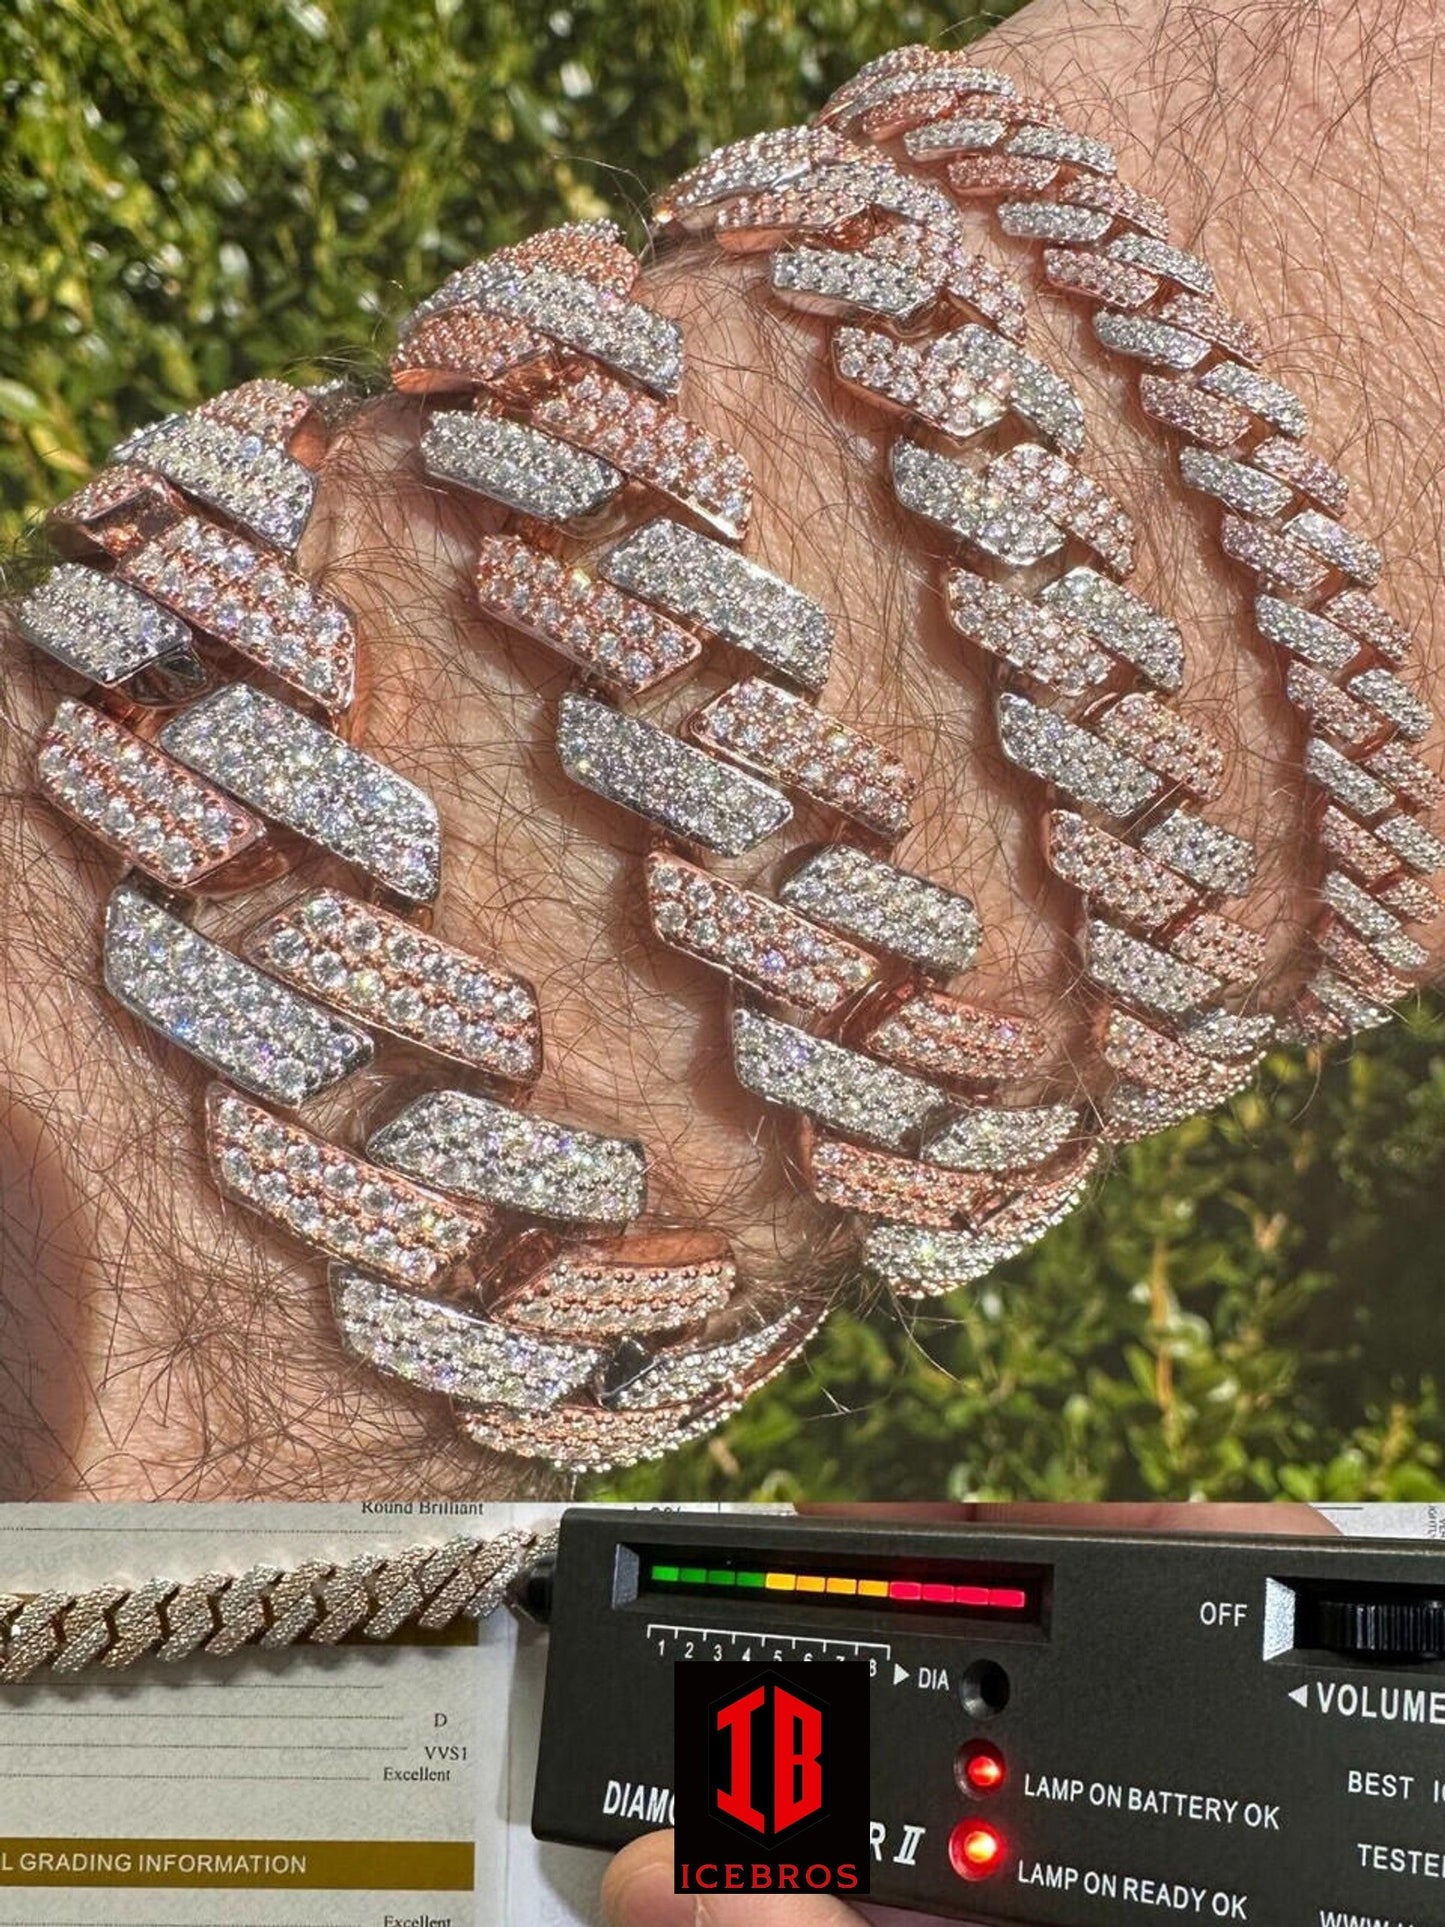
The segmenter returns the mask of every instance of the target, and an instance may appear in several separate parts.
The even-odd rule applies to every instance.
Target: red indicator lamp
[[[956,1765],[956,1777],[961,1789],[973,1795],[985,1796],[1000,1791],[1007,1778],[1007,1768],[1002,1753],[988,1741],[973,1741],[960,1748]]]
[[[949,1838],[949,1858],[955,1873],[964,1880],[975,1881],[989,1878],[1000,1870],[1006,1855],[1006,1843],[1001,1833],[992,1826],[976,1821],[964,1821],[955,1826]]]

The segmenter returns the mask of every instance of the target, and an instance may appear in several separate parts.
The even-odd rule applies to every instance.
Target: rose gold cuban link
[[[391,1641],[482,1620],[502,1605],[555,1544],[556,1532],[512,1528],[485,1540],[466,1537],[356,1556],[342,1561],[311,1559],[293,1566],[267,1562],[237,1574],[214,1573],[28,1594],[0,1593],[0,1687],[72,1677],[93,1671],[112,1673],[152,1660],[171,1665],[198,1658],[221,1658],[245,1651],[277,1652],[299,1645],[320,1646]]]
[[[827,678],[832,624],[816,601],[738,553],[752,513],[751,481],[738,458],[676,412],[681,366],[668,325],[637,299],[637,266],[611,227],[568,227],[464,269],[407,324],[393,369],[399,387],[426,394],[474,388],[485,427],[478,437],[475,414],[434,414],[421,443],[428,469],[522,513],[526,532],[485,539],[477,568],[482,608],[559,651],[580,670],[581,690],[563,699],[557,732],[564,766],[579,782],[646,817],[654,832],[645,881],[655,934],[730,979],[732,1060],[746,1088],[801,1120],[804,1172],[816,1197],[868,1224],[867,1260],[907,1293],[939,1289],[938,1280],[885,1262],[889,1238],[976,1261],[950,1282],[978,1275],[977,1256],[1029,1243],[1078,1196],[1094,1158],[1073,1104],[1037,1104],[1025,1111],[977,1101],[953,1159],[928,1154],[960,1116],[961,1092],[987,1093],[1039,1063],[1046,1043],[1036,1024],[965,1002],[947,987],[975,958],[980,929],[966,897],[894,864],[887,853],[909,827],[913,782],[895,757],[815,704]],[[706,649],[709,665],[742,653],[772,675],[748,674],[684,717],[676,734],[635,713],[639,698],[679,681]],[[1016,317],[1020,297],[999,274],[954,261],[956,297],[974,311]],[[789,790],[831,827],[832,842],[783,851],[777,837],[793,816]],[[576,450],[614,465],[604,496],[577,489]],[[626,518],[662,493],[674,512],[634,526]],[[515,462],[530,458],[541,487],[519,487]],[[536,274],[544,250],[571,288]],[[493,436],[499,410],[510,425],[505,448]],[[589,684],[633,706],[601,703]]]
[[[1176,626],[1122,583],[1134,560],[1131,520],[1075,464],[1084,442],[1083,412],[1069,384],[1020,346],[1021,311],[992,299],[983,310],[993,326],[957,326],[953,290],[996,273],[965,253],[961,219],[940,191],[829,129],[796,129],[724,148],[663,195],[657,215],[664,228],[711,229],[724,247],[770,248],[770,285],[784,301],[830,318],[831,367],[844,386],[908,418],[911,431],[892,445],[888,467],[900,501],[963,540],[972,566],[951,568],[946,585],[949,618],[997,667],[997,726],[1005,754],[1055,791],[1045,830],[1052,867],[1091,901],[1082,943],[1087,972],[1098,988],[1104,1057],[1117,1077],[1099,1105],[1103,1132],[1115,1142],[1152,1131],[1219,1100],[1252,1076],[1271,1025],[1241,1007],[1259,975],[1263,948],[1218,906],[1249,880],[1253,851],[1201,813],[1223,783],[1223,751],[1208,732],[1162,700],[1182,687],[1185,652]],[[1149,847],[1157,826],[1174,836],[1184,822],[1230,859],[1227,871],[1191,876]],[[916,1256],[896,1233],[885,1241],[889,1257]],[[1065,570],[1042,579],[1040,565],[1064,558]],[[1007,1253],[977,1252],[980,1270]],[[949,1273],[929,1252],[940,1285]]]
[[[581,1469],[657,1454],[709,1429],[803,1343],[817,1316],[793,1305],[770,1317],[739,1291],[732,1254],[719,1234],[646,1223],[646,1157],[642,1144],[531,1116],[525,1100],[542,1062],[536,994],[524,979],[430,935],[430,907],[441,885],[441,829],[430,797],[354,745],[365,664],[349,610],[295,566],[332,427],[312,396],[261,380],[131,436],[97,479],[53,513],[55,540],[69,555],[18,606],[21,633],[92,686],[99,701],[62,700],[40,744],[42,792],[127,867],[105,909],[105,987],[135,1017],[221,1075],[206,1094],[206,1146],[222,1192],[330,1264],[331,1300],[347,1349],[377,1369],[452,1400],[462,1426],[484,1443]],[[205,904],[282,877],[306,848],[335,860],[335,880],[263,915],[236,950],[202,931]]]
[[[1260,332],[1223,304],[1211,268],[1197,254],[1171,245],[1165,209],[1120,180],[1112,148],[1066,128],[1051,103],[1020,98],[1008,82],[954,54],[909,46],[873,64],[836,94],[820,118],[830,130],[886,145],[915,169],[940,170],[957,200],[993,200],[1004,233],[1037,243],[1047,283],[1093,304],[1093,331],[1105,348],[1137,365],[1144,414],[1180,438],[1180,473],[1188,487],[1220,504],[1222,551],[1253,576],[1255,628],[1279,652],[1286,695],[1306,727],[1304,759],[1323,905],[1312,934],[1313,957],[1289,1018],[1295,1035],[1337,1037],[1384,1022],[1428,959],[1406,926],[1438,917],[1445,846],[1428,825],[1445,789],[1414,747],[1432,731],[1433,712],[1407,684],[1412,638],[1374,592],[1384,564],[1376,544],[1344,527],[1348,483],[1306,444],[1308,412],[1296,393],[1263,373]]]

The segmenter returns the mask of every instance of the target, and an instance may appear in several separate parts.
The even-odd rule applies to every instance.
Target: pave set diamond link
[[[171,1664],[197,1656],[224,1657],[245,1651],[274,1652],[298,1644],[333,1646],[341,1641],[390,1641],[409,1626],[437,1632],[465,1620],[481,1621],[509,1600],[528,1572],[555,1548],[556,1532],[514,1527],[486,1539],[463,1537],[356,1555],[342,1562],[313,1557],[294,1565],[260,1564],[240,1573],[212,1573],[97,1586],[85,1591],[0,1595],[0,1684],[12,1686],[49,1677],[71,1679],[94,1668],[114,1673],[150,1660]]]
[[[734,1068],[746,1089],[797,1116],[814,1151],[804,1162],[815,1195],[835,1208],[874,1221],[954,1229],[982,1210],[1019,1203],[1077,1115],[1066,1106],[1047,1112],[1047,1128],[1010,1131],[1009,1120],[956,1141],[953,1167],[973,1152],[986,1174],[952,1167],[925,1151],[925,1139],[958,1119],[962,1082],[975,1099],[1033,1071],[1042,1041],[1018,1019],[973,1008],[943,986],[973,965],[979,920],[962,894],[898,866],[884,853],[908,828],[916,784],[902,763],[818,706],[829,672],[833,625],[821,605],[741,552],[751,508],[751,481],[737,456],[685,421],[655,370],[621,368],[587,293],[568,312],[559,275],[549,284],[551,351],[507,333],[522,312],[504,272],[511,252],[453,278],[449,305],[426,304],[404,329],[394,372],[399,386],[448,399],[423,434],[423,458],[523,518],[521,530],[483,538],[476,573],[482,608],[564,657],[580,685],[560,699],[557,731],[562,764],[575,781],[642,816],[658,838],[645,867],[653,931],[672,946],[730,979],[735,999],[730,1034]],[[879,216],[874,244],[860,250],[825,247],[776,256],[799,266],[789,297],[808,307],[829,306],[837,290],[863,314],[916,315],[941,301],[964,323],[915,363],[891,335],[854,329],[838,350],[857,383],[907,407],[916,384],[944,422],[995,423],[1010,409],[1037,432],[1073,447],[1082,433],[1082,415],[1068,386],[1017,345],[1024,325],[1020,291],[958,245],[957,222],[937,188],[924,188],[885,162],[817,170],[816,141],[761,140],[745,195],[721,206],[683,183],[679,215],[689,226],[716,227],[725,246],[753,250],[760,233]],[[457,408],[470,343],[475,407],[602,457],[624,474],[641,518],[623,534],[596,541],[569,493],[539,464],[530,495],[510,461],[470,466],[434,459],[438,424],[472,418]],[[1001,457],[1000,484],[960,508],[928,468],[931,451],[918,446],[915,494],[921,513],[1019,518],[1019,497],[1035,492],[1041,509],[1014,539],[1046,549],[1089,535],[1116,560],[1131,540],[1127,520],[1047,447]],[[753,671],[711,696],[673,729],[638,711],[663,683],[674,685],[704,662],[749,658]],[[480,1196],[476,1163],[461,1164],[434,1103],[402,1167],[421,1180],[445,1185],[445,1168],[468,1196]],[[1064,637],[1099,678],[1112,660],[1067,610],[1039,613],[1037,649]],[[780,863],[776,838],[795,819],[795,801],[838,825],[837,840]],[[718,874],[710,858],[769,865],[773,887]],[[552,1441],[564,1419],[582,1435],[572,1406],[548,1413]],[[728,180],[726,155],[693,182]],[[686,467],[687,484],[658,456],[667,449]],[[439,323],[466,307],[465,330]]]
[[[795,1312],[752,1307],[722,1239],[647,1226],[647,1157],[639,1144],[538,1119],[516,1105],[541,1068],[542,1032],[535,994],[525,980],[430,936],[423,923],[440,884],[441,834],[431,798],[339,734],[358,688],[358,643],[350,613],[294,566],[326,431],[306,394],[258,382],[129,439],[124,457],[55,512],[55,536],[70,553],[22,602],[21,633],[99,691],[100,701],[62,700],[39,747],[41,790],[126,865],[105,912],[104,983],[128,1013],[220,1074],[206,1102],[208,1154],[222,1192],[331,1264],[331,1300],[347,1350],[379,1370],[453,1401],[465,1432],[496,1449],[546,1455],[575,1471],[660,1453],[697,1431],[793,1354],[807,1335]],[[491,548],[494,591],[509,603],[518,581],[544,634],[607,636],[584,660],[625,689],[673,672],[702,650],[698,637],[611,583],[515,569],[516,544]],[[523,293],[538,296],[537,328],[578,331],[596,309],[619,362],[666,345],[665,331],[630,325],[622,304],[636,265],[604,229],[561,230],[524,255]],[[433,1089],[374,1130],[364,1156],[288,1115],[345,1086],[389,1038],[487,1081],[488,1090]],[[298,838],[342,862],[370,893],[314,889],[245,931],[241,954],[197,929],[186,901],[283,874]],[[748,493],[736,462],[694,438],[679,441],[650,415],[652,485],[742,525]],[[818,998],[850,996],[873,978],[865,953],[776,905],[800,970],[812,970]],[[831,782],[880,809],[894,772],[846,744]],[[782,796],[681,743],[729,792],[740,783],[788,808]],[[558,278],[582,271],[597,295],[579,321],[559,294]],[[238,662],[274,687],[227,678]],[[750,749],[744,718],[730,731],[739,754]]]
[[[995,112],[1001,75],[966,73],[953,57],[915,46],[876,64],[834,96],[820,119],[830,147],[902,137],[900,153],[919,169],[967,152],[948,174],[956,193],[1005,197],[997,215],[1006,234],[1043,243],[1043,270],[1051,285],[1094,302],[1093,325],[1101,343],[1140,366],[1140,395],[1146,414],[1181,437],[1180,471],[1187,486],[1221,503],[1220,538],[1224,552],[1254,575],[1256,628],[1281,651],[1285,691],[1310,732],[1305,760],[1323,872],[1342,862],[1356,886],[1396,913],[1365,931],[1347,913],[1339,886],[1326,874],[1313,940],[1320,957],[1285,1021],[1297,1036],[1338,1036],[1383,1021],[1382,991],[1398,995],[1425,960],[1423,948],[1401,948],[1399,922],[1431,922],[1440,912],[1439,876],[1441,851],[1424,820],[1436,806],[1437,782],[1406,746],[1430,732],[1432,715],[1398,673],[1411,659],[1410,636],[1372,594],[1383,565],[1377,546],[1342,525],[1349,490],[1342,476],[1304,444],[1310,425],[1302,399],[1263,372],[1259,331],[1221,305],[1207,263],[1169,244],[1163,212],[1113,181],[1125,198],[1099,199],[1090,156],[1058,147],[1058,111],[1041,102],[1030,121]],[[982,160],[1048,151],[1058,162],[1049,176],[1022,183],[956,172]],[[876,102],[895,97],[903,75],[918,113],[879,115]],[[949,76],[948,99],[928,113],[930,77]],[[1077,215],[1088,206],[1105,218],[1079,225]],[[955,142],[965,115],[971,138]],[[1404,853],[1418,843],[1421,863]]]
[[[1272,1037],[1272,1020],[1251,1010],[1264,945],[1222,907],[1252,884],[1253,849],[1206,814],[1224,784],[1220,745],[1168,701],[1185,682],[1178,629],[1125,585],[1135,547],[1129,515],[1079,468],[1084,416],[1068,383],[1025,348],[1021,290],[969,247],[961,203],[994,200],[1004,233],[1039,244],[1046,281],[1094,303],[1099,340],[1138,365],[1145,412],[1184,437],[1183,478],[1220,505],[1223,550],[1257,575],[1256,622],[1286,658],[1327,858],[1317,967],[1290,1018],[1297,1034],[1341,1034],[1382,1020],[1426,955],[1406,927],[1434,916],[1445,847],[1425,823],[1445,789],[1415,750],[1433,719],[1401,677],[1411,639],[1374,595],[1380,552],[1344,525],[1345,482],[1307,447],[1304,404],[1262,371],[1258,333],[1221,304],[1207,263],[1172,244],[1164,210],[1118,179],[1113,151],[959,55],[900,48],[839,91],[818,124],[740,142],[707,159],[662,197],[657,232],[711,233],[728,250],[765,253],[777,302],[824,319],[839,382],[904,423],[888,463],[898,501],[960,545],[945,585],[952,624],[994,663],[1003,752],[1046,786],[1048,863],[1082,898],[1080,947],[1111,1085],[1091,1107],[1050,1099],[1042,1034],[958,994],[981,937],[969,899],[890,860],[916,786],[887,748],[823,712],[833,626],[817,601],[739,552],[754,510],[742,457],[681,413],[682,330],[638,299],[638,263],[611,222],[570,223],[457,272],[404,326],[392,376],[432,405],[421,453],[431,474],[496,503],[516,524],[481,543],[475,581],[481,608],[562,655],[579,677],[557,711],[558,755],[573,778],[651,825],[646,894],[656,935],[730,981],[733,1066],[747,1090],[797,1115],[804,1173],[821,1201],[864,1220],[864,1264],[904,1296],[929,1296],[985,1275],[1074,1208],[1107,1143],[1155,1131],[1242,1088]],[[20,605],[21,633],[99,693],[60,704],[39,749],[42,791],[127,867],[106,908],[105,983],[128,1012],[212,1068],[207,1144],[222,1189],[330,1263],[330,1294],[347,1349],[379,1370],[453,1401],[462,1430],[481,1445],[583,1471],[659,1454],[711,1429],[808,1342],[817,1309],[758,1300],[717,1234],[647,1223],[647,1154],[637,1142],[535,1117],[521,1105],[542,1061],[537,1000],[524,980],[433,939],[423,925],[440,886],[441,834],[432,800],[345,735],[359,670],[350,614],[295,567],[330,429],[326,402],[276,382],[255,382],[136,433],[51,522],[67,558]],[[397,1046],[459,1081],[416,1095],[354,1151],[305,1122],[306,1107]],[[241,954],[201,934],[186,903],[283,875],[303,842],[347,868],[364,891],[314,890],[249,930]],[[744,656],[742,676],[668,728],[639,711],[654,690]],[[222,1625],[172,1599],[166,1649],[245,1637],[266,1618],[239,1589]],[[778,832],[823,812],[834,840],[780,863]],[[109,1621],[98,1600],[74,1621],[77,1656]]]
[[[1151,828],[1185,810],[1207,840],[1214,828],[1198,811],[1221,791],[1224,752],[1208,732],[1168,703],[1184,682],[1183,648],[1176,626],[1122,583],[1133,567],[1134,533],[1128,514],[1076,465],[1085,438],[1082,410],[1068,383],[1022,346],[1018,310],[1006,330],[968,291],[963,216],[945,200],[910,196],[907,175],[858,143],[903,135],[932,155],[979,157],[996,148],[1006,164],[975,179],[1012,193],[1068,175],[1101,182],[1100,205],[1013,202],[1017,225],[1051,246],[1107,235],[1119,219],[1109,151],[1046,122],[1002,79],[945,59],[928,70],[890,63],[844,95],[836,124],[734,145],[667,190],[655,214],[661,230],[713,228],[724,247],[771,249],[770,282],[779,302],[829,319],[831,364],[842,385],[905,423],[889,452],[888,471],[901,504],[958,539],[969,560],[947,573],[949,618],[996,666],[998,736],[1007,757],[1049,787],[1053,811],[1046,846],[1057,873],[1083,897],[1082,962],[1099,995],[1101,1028],[1130,1011],[1171,1027],[1229,1007],[1254,989],[1256,956],[1220,904],[1250,877],[1248,862],[1191,876],[1144,846]],[[995,1185],[987,1203],[1013,1227],[1008,1236],[939,1225],[939,1188],[866,1158],[827,1150],[811,1159],[835,1200],[854,1187],[855,1203],[915,1197],[921,1216],[881,1227],[868,1240],[871,1264],[899,1289],[922,1294],[974,1277],[1023,1239],[1022,1226],[1053,1222],[1084,1181],[1054,1184],[1076,1148],[1048,1138],[1041,1158],[1023,1133],[1012,1192]],[[933,988],[906,999],[863,1035],[866,1046],[906,1072],[964,1083],[981,1115],[998,1115],[997,1089],[1036,1072],[1043,1042]],[[1212,296],[1207,269],[1145,233],[1109,255],[1110,286],[1140,307],[1168,277],[1197,304]],[[1137,1065],[1117,1046],[1103,1058],[1126,1102],[1104,1097],[1093,1127],[1119,1141],[1139,1134],[1141,1089],[1155,1060],[1141,1051]],[[935,257],[946,247],[956,265],[949,279],[898,281],[896,263]],[[963,1141],[957,1091],[952,1121],[930,1120],[922,1152]],[[1195,1088],[1200,1107],[1218,1101],[1219,1067],[1201,1054]],[[924,143],[931,111],[948,131]],[[1253,1066],[1263,1046],[1254,1038],[1244,1054]]]

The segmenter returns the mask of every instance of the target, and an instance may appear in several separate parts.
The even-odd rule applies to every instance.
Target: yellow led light
[[[859,1580],[857,1588],[859,1596],[882,1598],[888,1598],[888,1587],[887,1582],[879,1580]]]
[[[796,1575],[789,1573],[771,1572],[766,1575],[766,1589],[789,1592],[795,1590],[796,1580]]]
[[[797,1577],[796,1590],[800,1592],[815,1593],[821,1593],[825,1591],[826,1582],[822,1576],[814,1575],[801,1575]]]
[[[835,1594],[851,1596],[856,1595],[859,1590],[859,1583],[853,1579],[830,1577],[827,1581],[826,1591],[830,1594]]]

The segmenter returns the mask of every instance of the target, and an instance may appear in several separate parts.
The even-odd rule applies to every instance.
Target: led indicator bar
[[[1027,1589],[1014,1585],[953,1584],[924,1579],[859,1577],[762,1569],[719,1569],[657,1562],[647,1568],[647,1583],[654,1587],[679,1586],[694,1590],[748,1590],[963,1608],[967,1610],[998,1612],[1025,1612],[1031,1605]]]

